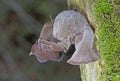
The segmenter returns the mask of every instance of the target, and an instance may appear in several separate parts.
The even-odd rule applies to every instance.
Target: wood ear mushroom
[[[94,35],[93,31],[90,26],[86,19],[80,12],[72,10],[66,10],[68,11],[64,11],[59,14],[58,15],[55,19],[53,31],[53,36],[59,40],[63,42],[60,43],[62,44],[60,45],[67,49],[68,49],[71,44],[75,44],[75,51],[72,56],[67,62],[68,63],[74,65],[87,64],[85,63],[93,62],[99,59],[99,57],[98,52],[97,52],[93,50],[95,48],[93,47],[94,41]]]
[[[62,57],[59,53],[61,51],[67,52],[71,44],[74,44],[75,46],[75,51],[72,56],[67,62],[68,63],[74,65],[87,64],[85,63],[93,62],[99,59],[99,57],[98,53],[95,49],[93,45],[94,43],[94,33],[86,19],[80,12],[72,10],[67,10],[60,13],[56,16],[55,21],[50,22],[52,23],[45,24],[41,32],[40,38],[36,41],[36,43],[32,46],[31,53],[32,54],[36,55],[37,59],[41,62],[47,62],[49,60],[56,61],[60,61]]]
[[[54,39],[52,35],[53,21],[51,22],[49,22],[44,25],[39,38],[38,39],[34,44],[31,49],[31,51],[30,55],[35,55],[39,62],[43,63],[49,61],[49,60],[54,61],[60,61],[62,58],[61,54],[58,52],[63,51],[63,48],[58,45],[55,43],[53,43],[57,40],[54,41]],[[48,41],[49,40],[51,41]]]
[[[75,37],[75,40],[78,42],[75,42],[75,47],[76,49],[74,53],[71,58],[66,62],[73,65],[87,64],[85,63],[87,63],[96,61],[99,57],[98,53],[94,51],[93,46],[94,39],[94,35],[93,32],[89,26],[85,26],[83,33],[83,36],[81,40],[79,40],[79,35]]]

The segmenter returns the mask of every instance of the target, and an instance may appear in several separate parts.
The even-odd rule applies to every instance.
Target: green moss
[[[101,76],[104,80],[105,81],[120,81],[120,0],[98,0],[96,4],[97,4],[96,6],[95,13],[96,17],[96,21],[98,25],[97,33],[96,34],[98,38],[98,42],[97,43],[100,49],[100,51],[101,59],[104,60],[105,64],[104,66],[103,64],[103,71],[101,75]]]

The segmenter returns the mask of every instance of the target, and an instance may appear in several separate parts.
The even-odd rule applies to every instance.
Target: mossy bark
[[[120,66],[120,47],[120,12],[120,5],[119,7],[120,1],[118,0],[107,0],[109,1],[103,0],[68,0],[68,4],[69,8],[75,9],[75,6],[78,6],[80,11],[85,12],[89,22],[94,27],[95,31],[95,35],[97,38],[97,45],[96,43],[97,48],[100,52],[100,54],[101,58],[97,61],[92,63],[86,64],[84,64],[80,65],[80,68],[82,81],[119,81],[120,79],[120,69],[118,69]],[[112,60],[115,58],[116,58],[116,60]],[[115,66],[115,70],[114,68]]]
[[[78,9],[82,9],[82,12],[85,12],[88,19],[90,23],[94,26],[95,30],[98,28],[96,28],[97,26],[95,20],[94,14],[95,2],[94,0],[68,0],[68,4],[69,2],[68,6],[73,8],[73,10],[75,5],[76,5],[80,8]],[[101,71],[100,72],[101,69],[99,65],[100,62],[97,61],[97,62],[86,64],[82,64],[80,65],[81,75],[82,81],[100,81],[98,80],[99,78],[99,74]]]

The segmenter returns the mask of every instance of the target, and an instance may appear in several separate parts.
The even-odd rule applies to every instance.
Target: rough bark
[[[76,9],[76,5],[77,7],[78,5],[77,10],[84,12],[86,16],[87,17],[89,22],[93,27],[95,31],[95,34],[97,38],[97,48],[99,48],[101,58],[96,62],[87,64],[81,65],[80,66],[82,81],[119,81],[120,79],[120,56],[120,37],[119,39],[120,35],[120,5],[119,7],[120,1],[118,0],[68,0],[68,6],[73,9]]]
[[[77,5],[79,8],[78,8],[82,13],[83,11],[83,15],[84,13],[87,17],[89,22],[94,28],[96,31],[96,25],[97,25],[94,18],[94,14],[95,0],[68,0],[68,6],[71,8],[75,9]],[[82,81],[100,81],[98,80],[99,78],[100,68],[99,63],[101,62],[97,61],[95,62],[93,62],[88,64],[84,64],[80,65],[80,68]]]

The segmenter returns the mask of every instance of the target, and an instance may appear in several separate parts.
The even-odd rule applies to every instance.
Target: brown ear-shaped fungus
[[[93,47],[94,39],[94,34],[92,30],[89,26],[85,26],[83,30],[83,34],[82,39],[75,43],[75,49],[76,49],[74,53],[71,58],[66,62],[73,65],[87,64],[85,63],[87,63],[96,61],[99,57],[98,52],[94,51]],[[76,39],[80,38],[78,37],[80,36],[81,38],[81,35],[80,35],[76,36],[75,40]]]
[[[54,36],[52,36],[53,30],[53,25],[54,21],[50,21],[46,23],[45,23],[41,31],[39,39],[40,38],[47,40],[48,40],[52,39],[50,38]]]
[[[41,43],[42,50],[51,51],[63,51],[64,49],[57,44],[53,42],[52,42],[42,39],[37,40]]]
[[[34,44],[31,49],[31,51],[30,55],[35,55],[37,58],[39,62],[43,63],[49,61],[49,60],[54,61],[60,61],[62,58],[61,54],[58,52],[63,51],[63,48],[62,48],[58,45],[55,43],[53,43],[57,41],[53,38],[52,32],[53,34],[53,25],[54,21],[50,21],[50,22],[45,23],[41,31],[40,37],[39,38]],[[49,40],[51,41],[48,41]]]
[[[63,58],[62,57],[59,53],[61,51],[63,51],[63,48],[62,48],[58,45],[52,42],[47,41],[43,39],[39,39],[39,41],[38,39],[32,47],[30,55],[35,55],[37,58],[39,62],[43,63],[49,61],[47,60],[55,61],[59,61]]]

